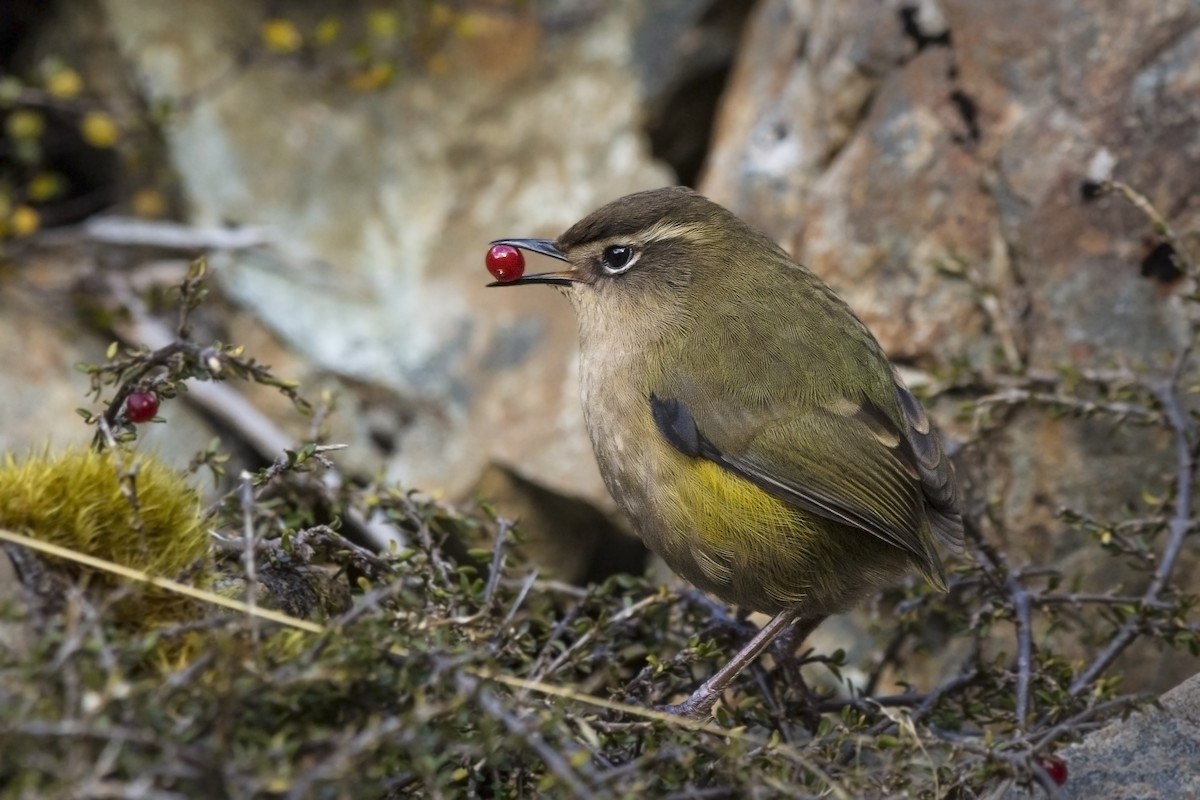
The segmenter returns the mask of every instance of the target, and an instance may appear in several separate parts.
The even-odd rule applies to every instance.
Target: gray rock
[[[384,89],[356,94],[345,80],[280,56],[239,68],[233,42],[255,35],[271,4],[222,0],[183,13],[166,0],[105,0],[105,6],[122,49],[153,101],[190,101],[167,125],[173,158],[196,223],[232,222],[273,230],[277,246],[217,259],[214,271],[228,291],[318,367],[397,394],[390,420],[372,418],[393,439],[388,472],[409,485],[461,494],[491,461],[518,464],[523,474],[545,485],[603,502],[605,496],[582,425],[575,376],[575,332],[568,308],[554,293],[489,291],[482,261],[488,240],[505,236],[554,236],[593,207],[629,191],[671,183],[673,178],[649,156],[638,114],[649,79],[640,64],[650,55],[632,46],[644,29],[665,44],[698,12],[698,2],[536,4],[472,12],[475,34],[454,35]],[[343,4],[337,12],[348,20],[362,14],[366,4]]]
[[[21,454],[45,447],[87,446],[92,433],[75,414],[75,408],[86,407],[87,378],[75,370],[75,362],[102,360],[105,345],[95,339],[74,319],[69,303],[63,296],[72,278],[62,258],[31,258],[21,272],[0,287],[0,370],[6,390],[0,393],[0,451]]]

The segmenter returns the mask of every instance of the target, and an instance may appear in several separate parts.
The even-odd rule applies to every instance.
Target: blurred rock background
[[[491,238],[556,235],[592,208],[628,192],[678,182],[692,185],[764,229],[844,294],[913,382],[937,396],[936,417],[962,447],[959,473],[1016,560],[1049,560],[1081,570],[1103,588],[1125,579],[1110,566],[1072,563],[1083,539],[1059,519],[1063,507],[1098,515],[1136,514],[1148,480],[1163,474],[1168,439],[1155,429],[1017,410],[983,435],[957,408],[980,376],[1160,366],[1185,330],[1182,284],[1137,211],[1111,199],[1084,203],[1084,180],[1113,175],[1138,187],[1194,246],[1200,225],[1200,6],[1188,0],[989,2],[985,0],[758,0],[320,3],[218,0],[184,7],[164,0],[7,0],[0,26],[0,212],[5,257],[0,265],[0,449],[17,451],[86,440],[73,409],[89,404],[74,362],[99,359],[115,333],[139,340],[189,259],[207,252],[220,292],[203,310],[198,337],[238,343],[312,396],[337,393],[329,440],[352,445],[337,460],[351,475],[383,472],[407,485],[465,500],[481,494],[526,523],[550,568],[573,581],[641,567],[643,554],[620,534],[586,441],[577,394],[574,321],[554,292],[486,292],[482,256]],[[164,405],[168,426],[149,426],[146,443],[182,465],[216,435],[248,461],[272,458],[269,435],[257,438],[210,406],[184,399]],[[1134,650],[1123,665],[1135,685],[1160,691],[1197,670],[1194,658]],[[303,441],[309,429],[272,390],[244,392],[285,441]],[[97,224],[108,215],[184,223],[196,238],[176,244]],[[845,621],[826,627],[833,647],[849,638]]]

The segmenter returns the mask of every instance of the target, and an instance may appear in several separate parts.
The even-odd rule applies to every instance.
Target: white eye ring
[[[601,259],[601,265],[608,275],[617,275],[626,272],[636,263],[640,254],[632,245],[610,245],[604,249]]]

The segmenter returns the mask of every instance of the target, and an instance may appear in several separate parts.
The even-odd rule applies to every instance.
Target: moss
[[[209,539],[202,525],[198,496],[181,475],[153,457],[123,451],[99,453],[77,448],[52,457],[46,452],[19,459],[7,454],[0,469],[0,527],[79,552],[104,559],[157,576],[173,578],[199,565],[209,554]],[[187,615],[191,602],[162,590],[146,588],[139,602],[121,602],[119,612],[126,621],[141,621],[152,626]],[[90,579],[108,586],[113,581],[104,573],[95,573]],[[88,571],[73,565],[69,569]]]

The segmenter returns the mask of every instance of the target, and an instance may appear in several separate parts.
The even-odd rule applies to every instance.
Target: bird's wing
[[[849,400],[772,408],[770,415],[747,415],[743,410],[707,402],[690,403],[687,397],[650,396],[650,409],[659,430],[680,453],[713,461],[748,480],[775,497],[817,515],[863,531],[911,553],[933,581],[944,583],[944,575],[928,531],[953,528],[928,513],[944,507],[948,515],[954,513],[954,485],[939,442],[921,411],[915,430],[910,430],[908,400],[919,413],[921,408],[904,387],[895,387],[908,398],[898,398],[903,425],[865,395]]]

